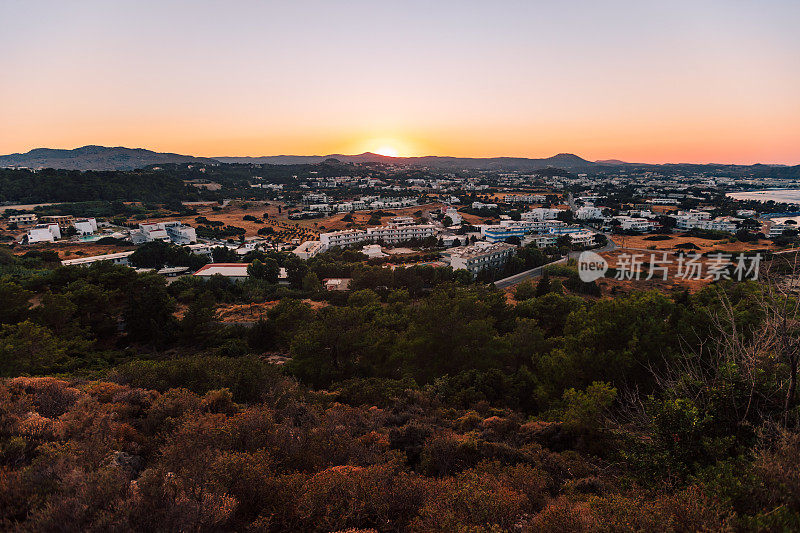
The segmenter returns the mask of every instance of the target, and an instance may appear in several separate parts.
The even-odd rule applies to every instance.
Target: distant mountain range
[[[213,159],[169,153],[160,153],[144,149],[134,149],[122,147],[106,147],[90,145],[70,150],[43,148],[34,149],[24,154],[19,153],[0,156],[0,167],[18,166],[32,168],[52,168],[74,170],[130,170],[156,164],[196,162],[214,163]]]
[[[550,167],[556,167],[571,170],[589,169],[606,163],[594,163],[572,154],[559,154],[553,157],[538,159],[510,157],[482,158],[443,157],[437,156],[411,157],[391,157],[368,152],[356,155],[334,154],[319,156],[300,156],[288,155],[253,157],[219,157],[209,158],[169,153],[161,153],[139,148],[109,147],[91,145],[70,150],[62,149],[38,148],[28,152],[0,156],[0,167],[53,168],[75,170],[129,170],[157,164],[197,162],[210,163],[216,162],[227,163],[271,164],[315,164],[330,159],[336,159],[345,163],[366,163],[373,162],[420,166],[443,169],[534,170]]]
[[[500,157],[486,158],[445,157],[441,156],[406,157],[391,157],[369,152],[355,155],[335,154],[319,156],[300,156],[288,155],[253,157],[200,157],[170,153],[161,153],[139,148],[109,147],[91,145],[71,150],[40,148],[27,152],[0,156],[0,167],[53,168],[75,170],[131,170],[151,165],[194,162],[209,163],[232,163],[285,165],[300,164],[316,164],[333,158],[343,163],[390,163],[447,170],[484,170],[533,171],[552,167],[574,172],[589,171],[618,166],[644,168],[654,170],[705,171],[711,169],[738,175],[754,175],[787,178],[800,178],[800,166],[771,165],[691,164],[664,164],[630,163],[614,159],[589,161],[571,153],[563,153],[547,158]]]
[[[393,157],[367,152],[357,155],[332,154],[324,156],[284,156],[244,157],[214,157],[218,161],[228,163],[281,164],[309,164],[318,163],[328,159],[336,159],[343,162],[354,163],[377,162],[456,170],[461,169],[516,170],[535,170],[550,167],[556,167],[568,170],[590,169],[603,164],[589,161],[573,154],[563,153],[552,157],[538,159],[515,157],[474,158],[435,156],[409,157]]]

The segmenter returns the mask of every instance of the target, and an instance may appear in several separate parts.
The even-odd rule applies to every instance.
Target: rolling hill
[[[70,150],[64,149],[36,148],[26,153],[19,153],[0,156],[0,167],[9,167],[16,166],[36,169],[43,168],[52,168],[72,170],[130,170],[156,164],[196,162],[215,162],[208,158],[190,156],[171,153],[161,153],[139,148],[106,147],[90,145]]]

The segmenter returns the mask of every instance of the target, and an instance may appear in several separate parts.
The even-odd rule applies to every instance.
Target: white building
[[[492,244],[484,242],[479,242],[472,245],[453,248],[444,256],[454,270],[461,269],[467,270],[474,275],[483,270],[490,268],[502,268],[514,252],[515,246],[504,243],[496,243]]]
[[[134,251],[125,251],[116,253],[71,259],[61,261],[61,264],[65,266],[83,266],[102,261],[108,261],[114,264],[128,266],[129,262],[128,257],[134,253]]]
[[[302,259],[307,260],[316,255],[320,252],[323,248],[322,242],[318,240],[312,241],[307,241],[298,246],[293,252],[297,256]]]
[[[391,223],[397,226],[405,226],[414,225],[416,222],[413,216],[396,216],[391,219]]]
[[[209,279],[215,275],[220,275],[227,278],[232,281],[243,281],[248,279],[249,275],[247,269],[249,265],[246,263],[210,263],[202,267],[197,271],[193,275],[205,280]]]
[[[195,243],[197,239],[195,229],[189,226],[185,226],[179,221],[169,221],[171,222],[151,223],[140,223],[138,229],[130,232],[131,239],[134,244],[141,244],[158,240],[166,242],[170,241],[176,244],[185,245]]]
[[[366,240],[366,232],[362,230],[356,230],[350,229],[324,233],[320,234],[320,241],[324,250],[328,250],[335,247],[345,247],[360,243]]]
[[[374,227],[366,229],[367,236],[367,240],[374,241],[381,241],[390,244],[396,244],[414,239],[420,240],[436,236],[437,233],[435,225],[415,225],[399,226],[391,225]]]
[[[150,242],[158,240],[166,242],[170,240],[169,236],[163,226],[163,225],[156,223],[140,223],[138,229],[134,230],[131,230],[130,234],[133,244],[141,244],[146,242]]]
[[[172,221],[163,223],[164,228],[172,242],[179,245],[186,245],[194,243],[197,241],[196,232],[195,228],[183,225],[180,221]]]
[[[575,217],[580,220],[595,219],[601,219],[603,216],[602,209],[594,206],[589,205],[585,205],[577,209],[575,213]]]
[[[614,217],[621,222],[620,229],[627,231],[640,232],[642,233],[652,231],[655,227],[656,223],[643,218],[624,216]]]
[[[475,209],[495,209],[499,206],[495,203],[484,203],[477,201],[476,201],[472,203],[472,208]]]
[[[378,258],[383,258],[388,256],[388,254],[384,253],[380,245],[378,244],[372,244],[368,245],[364,245],[361,251],[362,253],[371,259]]]
[[[337,246],[345,247],[364,242],[374,242],[379,241],[389,244],[396,244],[414,239],[420,240],[437,236],[436,227],[432,225],[399,225],[392,224],[385,226],[372,227],[365,230],[346,230],[324,233],[319,236],[324,251]]]
[[[546,200],[546,196],[539,194],[532,194],[530,195],[508,195],[503,198],[505,202],[512,203],[544,203]]]
[[[552,220],[556,219],[561,210],[553,208],[535,208],[525,212],[521,213],[521,219],[524,220],[540,221],[547,220]]]
[[[76,230],[79,235],[91,235],[97,231],[97,224],[96,219],[93,218],[75,219],[74,226]]]
[[[463,217],[459,214],[455,208],[450,207],[445,211],[444,216],[449,217],[452,221],[452,225],[456,226],[461,225],[463,221]]]
[[[583,246],[591,246],[595,244],[595,233],[591,231],[585,229],[580,231],[568,234],[571,240],[572,245]]]
[[[481,226],[481,234],[490,242],[501,242],[510,237],[517,237],[521,238],[530,233],[541,233],[550,231],[554,228],[566,226],[565,222],[554,220],[525,220],[517,221],[505,220],[496,225],[487,225]]]
[[[61,233],[58,224],[41,224],[35,226],[29,230],[26,236],[27,242],[28,244],[32,244],[40,242],[53,242],[61,238]]]

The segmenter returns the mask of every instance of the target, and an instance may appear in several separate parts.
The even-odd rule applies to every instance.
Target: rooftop
[[[193,274],[196,276],[212,276],[218,274],[228,277],[248,277],[247,269],[249,265],[246,263],[210,263],[202,267]]]

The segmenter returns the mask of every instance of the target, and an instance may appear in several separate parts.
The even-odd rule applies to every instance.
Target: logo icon
[[[608,269],[608,262],[601,256],[595,252],[585,251],[580,254],[578,261],[578,271],[579,277],[583,282],[588,283],[596,280],[604,276]]]

